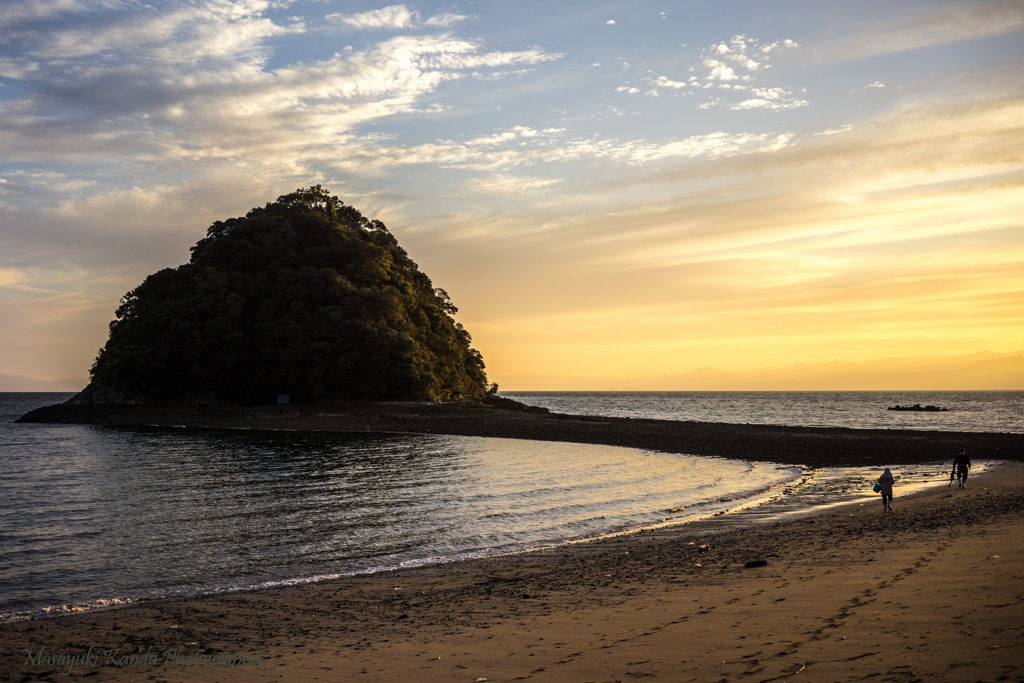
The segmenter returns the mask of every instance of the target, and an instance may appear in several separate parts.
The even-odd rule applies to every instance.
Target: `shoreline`
[[[59,673],[54,667],[26,664],[27,652],[73,653],[91,646],[139,655],[158,651],[160,661],[142,664],[79,666],[71,675],[89,674],[100,682],[169,677],[173,680],[230,680],[240,674],[300,681],[337,680],[366,673],[368,680],[515,680],[527,678],[575,682],[623,680],[628,675],[673,680],[780,679],[802,667],[816,680],[848,679],[851,674],[936,675],[961,680],[959,666],[969,666],[970,680],[994,680],[1013,671],[1023,673],[1024,602],[1011,576],[1024,558],[1024,466],[1008,462],[973,480],[965,491],[934,489],[897,502],[894,514],[883,514],[873,505],[855,503],[792,520],[745,528],[723,523],[721,518],[532,552],[341,578],[310,584],[190,598],[170,598],[110,610],[3,624],[6,643],[0,657],[0,680]],[[174,648],[210,659],[248,651],[250,664],[207,669],[162,659]],[[950,579],[966,594],[949,595]],[[745,569],[744,564],[758,559],[768,565]]]
[[[433,555],[408,559],[400,563],[350,569],[344,568],[329,573],[289,576],[241,586],[201,589],[186,594],[170,595],[124,595],[4,613],[0,624],[87,614],[126,608],[155,601],[175,599],[202,599],[218,596],[296,586],[381,573],[515,556],[568,548],[575,545],[599,542],[646,532],[698,531],[710,536],[773,524],[785,523],[829,513],[833,508],[862,504],[862,500],[874,501],[877,495],[864,493],[868,487],[859,468],[832,468],[819,480],[819,470],[794,467],[800,474],[796,479],[775,485],[744,498],[714,498],[693,504],[673,510],[657,509],[649,511],[651,515],[659,518],[622,527],[610,528],[579,537],[545,538],[513,545],[476,548],[445,556]],[[897,472],[897,485],[903,499],[941,489],[946,480],[935,480],[943,471],[943,463],[931,463],[927,468],[935,472]],[[983,476],[1004,463],[976,462],[972,476]],[[837,481],[836,470],[852,470],[840,473]]]

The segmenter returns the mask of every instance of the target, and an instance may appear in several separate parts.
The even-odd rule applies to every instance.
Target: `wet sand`
[[[753,512],[538,552],[390,572],[254,592],[150,602],[127,608],[2,625],[0,680],[62,680],[68,667],[48,664],[39,656],[81,655],[93,647],[97,666],[75,665],[70,674],[98,681],[350,680],[383,681],[565,681],[576,683],[647,679],[671,681],[847,681],[868,678],[881,681],[1020,681],[1024,670],[1024,464],[1007,463],[971,480],[969,489],[937,488],[909,499],[897,496],[894,513],[883,514],[879,501],[835,508],[801,519],[767,525]],[[149,664],[113,665],[107,650],[116,658],[152,653]],[[209,658],[227,658],[237,651],[246,662],[208,667]],[[761,560],[767,565],[746,569],[745,563]],[[168,650],[180,653],[167,663]],[[30,651],[40,664],[27,663]]]

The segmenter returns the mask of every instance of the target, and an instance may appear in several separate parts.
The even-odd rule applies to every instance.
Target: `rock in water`
[[[902,406],[898,405],[886,408],[890,411],[906,411],[929,412],[944,412],[949,410],[942,407],[930,405],[924,406],[923,407],[919,404],[915,404],[914,406]]]
[[[470,345],[470,334],[450,316],[457,310],[442,289],[436,289],[381,222],[368,219],[318,186],[290,193],[241,217],[216,222],[193,248],[189,263],[155,273],[123,297],[110,328],[109,339],[93,364],[91,397],[116,396],[118,401],[221,400],[266,403],[285,393],[294,401],[348,400],[445,399],[482,395],[487,391],[483,359]]]

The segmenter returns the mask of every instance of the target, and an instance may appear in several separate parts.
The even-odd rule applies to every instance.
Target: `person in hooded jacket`
[[[951,480],[953,477],[953,472],[955,472],[958,483],[958,488],[966,488],[968,473],[971,466],[971,462],[963,447],[955,457],[953,463],[953,470],[951,473]]]
[[[884,512],[889,512],[892,508],[891,504],[893,496],[893,485],[895,480],[889,468],[885,468],[883,473],[876,482],[881,486],[880,492],[882,496]]]

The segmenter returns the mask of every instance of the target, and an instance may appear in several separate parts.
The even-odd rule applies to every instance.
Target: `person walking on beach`
[[[885,468],[883,473],[876,482],[881,486],[880,492],[882,496],[883,504],[883,512],[889,512],[892,508],[891,503],[893,496],[893,485],[895,480],[889,468]]]
[[[966,488],[968,473],[971,466],[971,462],[963,447],[955,457],[953,463],[953,470],[955,471],[958,482],[958,488]],[[953,472],[951,472],[951,480],[953,477]]]

